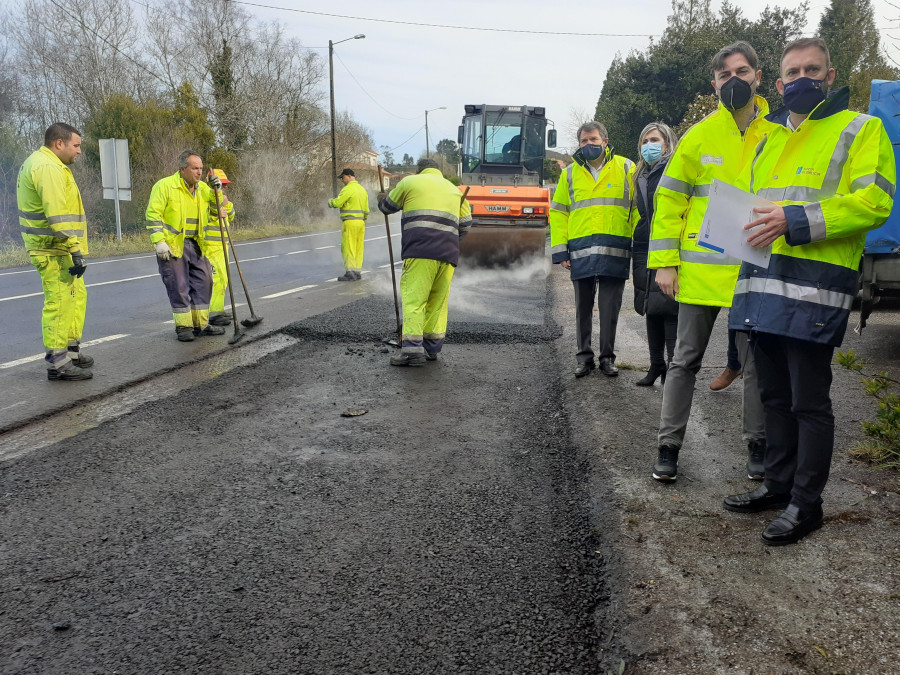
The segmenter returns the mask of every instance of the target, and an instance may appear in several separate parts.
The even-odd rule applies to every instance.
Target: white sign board
[[[130,165],[127,139],[100,139],[99,144],[103,198],[131,201],[131,188]]]

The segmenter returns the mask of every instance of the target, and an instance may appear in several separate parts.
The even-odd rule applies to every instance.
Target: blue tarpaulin
[[[900,158],[900,81],[872,80],[869,113],[880,118],[883,122],[894,148],[895,166]],[[884,254],[900,252],[900,210],[895,206],[886,222],[880,228],[867,232],[865,254]],[[900,174],[900,166],[897,173]]]

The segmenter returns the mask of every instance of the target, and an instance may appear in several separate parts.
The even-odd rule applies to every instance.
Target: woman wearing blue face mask
[[[641,157],[635,171],[635,188],[632,208],[637,208],[640,218],[634,232],[632,256],[635,312],[645,317],[650,359],[650,368],[645,377],[637,382],[637,386],[652,386],[659,376],[664,384],[668,362],[672,359],[676,338],[678,303],[663,293],[655,281],[656,270],[647,270],[647,260],[655,191],[667,163],[677,144],[677,136],[667,125],[659,122],[648,124],[641,133],[638,149]]]

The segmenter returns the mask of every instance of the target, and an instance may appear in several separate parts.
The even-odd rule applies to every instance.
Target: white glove
[[[169,261],[172,257],[171,251],[165,241],[161,241],[156,244],[156,254],[159,260],[164,262]]]
[[[213,174],[209,179],[209,183],[215,190],[220,191],[222,188],[222,184],[221,179],[217,176]]]

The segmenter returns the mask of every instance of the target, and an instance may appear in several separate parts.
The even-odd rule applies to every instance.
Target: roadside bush
[[[836,360],[842,367],[861,374],[866,394],[874,398],[878,401],[875,421],[862,421],[861,425],[868,440],[858,444],[850,451],[851,456],[877,465],[881,468],[890,468],[900,470],[900,396],[890,391],[893,384],[900,384],[900,380],[893,378],[885,371],[879,374],[867,375],[864,371],[866,362],[858,358],[853,349],[846,352],[838,351]]]

